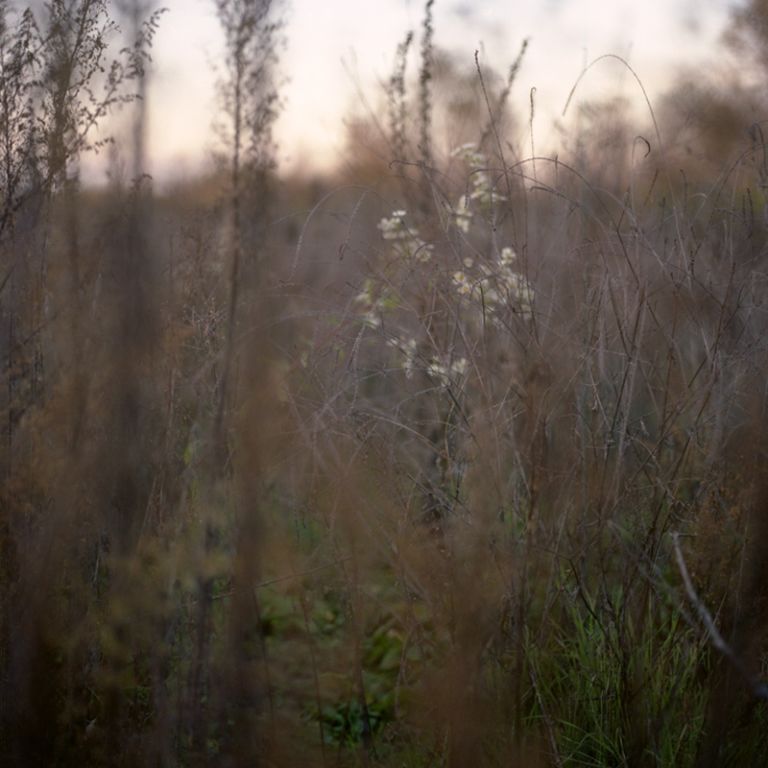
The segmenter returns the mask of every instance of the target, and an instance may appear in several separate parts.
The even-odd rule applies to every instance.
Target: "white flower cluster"
[[[445,386],[449,386],[455,380],[465,375],[468,369],[468,362],[464,357],[455,358],[449,361],[443,361],[436,357],[432,357],[426,369],[426,372],[430,378],[438,384]]]
[[[453,213],[454,222],[457,228],[463,232],[468,234],[472,222],[473,214],[469,204],[469,198],[465,195],[462,196],[459,200]]]
[[[391,215],[380,220],[378,227],[384,240],[392,242],[394,250],[400,255],[410,258],[414,258],[424,263],[430,261],[432,254],[432,246],[421,240],[416,230],[407,226],[405,220],[406,210],[394,210]]]
[[[472,283],[464,271],[455,271],[452,276],[452,280],[458,293],[463,296],[468,296],[472,294],[474,287]]]
[[[394,210],[389,218],[382,218],[378,225],[382,233],[382,237],[386,240],[398,240],[407,239],[411,236],[405,223],[406,210]]]
[[[509,267],[512,263],[516,261],[517,256],[513,248],[506,246],[501,249],[499,258],[500,264],[505,267]]]
[[[388,340],[389,345],[399,350],[403,356],[402,368],[403,368],[406,378],[411,379],[416,368],[417,343],[415,338],[411,338],[404,341],[398,338]]]
[[[443,386],[448,386],[467,373],[468,363],[465,358],[459,357],[443,360],[436,356],[432,356],[428,363],[423,368],[424,372],[437,384]],[[407,379],[411,379],[418,368],[417,358],[418,354],[417,347],[417,342],[415,338],[403,339],[396,337],[386,342],[403,356],[401,366]]]
[[[469,231],[473,216],[471,205],[472,201],[485,209],[491,208],[494,204],[506,200],[505,196],[495,191],[493,182],[487,170],[488,164],[487,158],[474,143],[467,143],[455,149],[451,154],[465,162],[471,171],[470,180],[470,190],[459,199],[453,212],[454,223],[460,230],[466,233]]]
[[[471,169],[479,169],[485,167],[487,163],[486,156],[482,153],[474,142],[470,142],[459,146],[451,152],[451,156],[464,160]]]
[[[505,196],[495,191],[494,185],[488,172],[483,170],[474,171],[471,177],[471,181],[472,189],[469,195],[469,200],[476,201],[483,207],[488,208],[499,202],[506,200]]]
[[[363,285],[363,290],[355,297],[355,303],[359,304],[363,312],[362,317],[363,324],[374,329],[380,327],[382,322],[381,317],[383,311],[392,308],[396,305],[395,299],[385,291],[378,291],[374,281],[370,279],[366,279]]]
[[[462,270],[453,273],[452,282],[459,296],[481,299],[485,308],[495,322],[500,323],[500,314],[506,307],[512,307],[523,317],[528,319],[532,316],[533,304],[535,296],[533,289],[523,275],[513,270],[517,257],[512,247],[503,247],[494,265],[480,264],[477,270],[473,270],[474,264],[470,259],[465,260],[464,265],[468,271],[476,271],[476,276],[472,277]]]

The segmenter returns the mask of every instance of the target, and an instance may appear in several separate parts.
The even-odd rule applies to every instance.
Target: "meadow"
[[[763,129],[767,103],[756,72],[766,72],[768,13],[758,0],[734,12],[724,42],[744,57],[744,76],[713,71],[679,77],[659,104],[647,102],[642,79],[624,59],[603,55],[572,81],[557,155],[538,151],[534,142],[535,94],[517,87],[528,41],[501,74],[471,50],[459,61],[435,44],[434,0],[426,0],[420,28],[403,32],[388,81],[348,123],[348,154],[335,172],[312,178],[277,168],[273,125],[281,107],[279,65],[285,10],[274,0],[213,0],[224,36],[218,166],[207,175],[159,188],[145,172],[152,43],[165,15],[139,0],[52,0],[29,9],[0,3],[0,765],[24,768],[70,766],[247,767],[739,767],[768,765],[768,423],[768,152]],[[604,65],[625,69],[642,117],[623,99],[579,100],[583,80]],[[106,160],[109,184],[91,187],[80,179],[80,161],[96,151]],[[96,130],[118,112],[126,121],[117,138]]]

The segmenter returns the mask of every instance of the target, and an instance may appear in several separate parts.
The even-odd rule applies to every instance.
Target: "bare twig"
[[[689,599],[696,609],[712,644],[728,661],[742,677],[756,699],[768,701],[768,685],[751,674],[742,660],[722,636],[717,627],[712,616],[706,606],[697,594],[694,587],[683,556],[679,541],[680,533],[673,532],[672,537],[677,563]]]

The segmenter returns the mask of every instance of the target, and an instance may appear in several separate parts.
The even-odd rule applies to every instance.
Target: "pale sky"
[[[504,72],[515,57],[524,36],[532,40],[513,93],[513,102],[527,110],[529,88],[537,88],[537,129],[545,133],[554,116],[559,114],[584,62],[607,52],[625,56],[642,78],[652,99],[671,84],[678,65],[700,62],[704,67],[717,56],[716,42],[728,13],[729,0],[648,0],[642,5],[633,0],[540,0],[533,2],[498,0],[437,0],[435,7],[435,42],[472,62],[475,49],[484,45],[486,63]],[[419,32],[424,0],[287,0],[287,47],[282,56],[285,107],[276,129],[280,164],[285,170],[297,165],[319,171],[332,165],[343,153],[343,119],[357,100],[349,71],[354,71],[370,98],[376,83],[388,79],[397,45],[409,28]],[[151,172],[160,181],[192,173],[203,166],[216,140],[211,126],[217,110],[212,64],[221,60],[221,38],[212,0],[163,0],[168,9],[156,38],[149,144]],[[630,97],[637,92],[623,68],[613,62],[604,62],[589,76],[579,94],[583,97],[604,95],[614,86]]]

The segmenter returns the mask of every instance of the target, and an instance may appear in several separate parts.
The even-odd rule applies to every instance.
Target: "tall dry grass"
[[[0,535],[0,753],[6,766],[125,765],[659,766],[758,765],[765,750],[765,363],[766,155],[760,122],[744,125],[734,104],[764,104],[747,84],[719,98],[721,118],[700,119],[708,83],[687,102],[671,94],[643,126],[633,125],[622,103],[580,104],[578,82],[569,107],[579,118],[558,157],[535,156],[535,94],[519,86],[527,41],[504,77],[477,55],[464,67],[436,48],[432,0],[417,35],[403,38],[382,103],[387,120],[364,116],[350,127],[350,163],[331,180],[282,179],[274,169],[271,127],[280,105],[276,81],[282,9],[268,0],[216,1],[228,51],[223,76],[224,161],[219,176],[161,194],[144,174],[146,105],[134,99],[151,89],[150,49],[160,17],[141,2],[121,4],[122,34],[113,7],[97,0],[55,1],[36,13],[0,15],[1,304],[4,401]],[[82,187],[77,171],[93,127],[121,103],[133,124],[128,144],[113,147],[112,185],[100,192]]]

